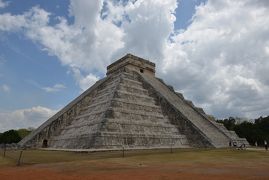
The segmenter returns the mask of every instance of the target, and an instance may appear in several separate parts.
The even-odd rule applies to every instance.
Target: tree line
[[[223,123],[225,127],[229,130],[232,130],[236,132],[238,136],[242,138],[246,138],[251,145],[255,145],[255,142],[257,142],[258,146],[264,146],[264,143],[265,139],[268,143],[269,141],[269,116],[265,117],[260,117],[256,119],[252,122],[246,121],[240,123],[236,123],[236,118],[232,117],[227,118],[229,119],[217,120],[217,122],[222,123]]]
[[[11,129],[11,130],[6,131],[2,133],[0,133],[0,144],[6,144],[17,143],[26,136],[33,130],[29,129],[23,129],[15,130]]]

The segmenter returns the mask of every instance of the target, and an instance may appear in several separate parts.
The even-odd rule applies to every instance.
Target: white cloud
[[[268,93],[269,81],[267,74],[269,68],[268,55],[265,51],[269,41],[268,27],[269,19],[267,18],[269,15],[268,6],[254,6],[253,1],[242,0],[234,1],[226,1],[222,0],[218,1],[209,0],[206,4],[198,7],[190,25],[187,29],[173,36],[174,42],[168,43],[165,55],[165,60],[163,61],[161,71],[166,80],[175,85],[177,89],[181,89],[189,97],[201,105],[207,107],[208,111],[219,117],[223,117],[231,115],[256,117],[261,115],[265,115],[269,113],[268,105],[269,91]]]
[[[54,86],[50,87],[42,87],[43,90],[50,93],[53,92],[57,92],[62,90],[66,88],[63,84],[55,84]]]
[[[3,8],[7,7],[9,3],[10,2],[8,2],[1,0],[0,1],[0,9]]]
[[[125,8],[125,13],[127,17],[128,15],[128,20],[123,20],[122,28],[124,32],[124,35],[122,40],[124,43],[124,48],[119,50],[119,54],[123,55],[127,52],[129,52],[145,58],[154,60],[159,61],[163,59],[163,51],[167,41],[169,37],[173,31],[174,27],[174,22],[176,18],[174,14],[175,10],[177,7],[177,0],[165,0],[167,1],[159,0],[149,0],[147,1],[139,0],[134,3],[129,3]],[[113,7],[110,8],[113,10]]]
[[[96,76],[92,74],[88,74],[87,76],[82,78],[79,80],[79,84],[83,91],[84,90],[85,90],[92,86],[95,82],[99,80],[99,77]]]
[[[8,85],[4,84],[1,86],[0,87],[0,91],[7,93],[11,92],[10,91],[10,87]]]
[[[97,81],[99,80],[99,77],[98,77],[93,74],[91,74],[91,73],[86,76],[81,75],[81,72],[77,69],[73,68],[73,72],[76,79],[81,89],[84,91],[86,90],[90,87]]]
[[[158,75],[174,86],[197,104],[202,105],[209,112],[219,117],[232,115],[253,117],[269,113],[269,90],[269,76],[267,75],[269,67],[269,33],[269,10],[268,0],[217,0],[219,1],[209,0],[204,4],[198,6],[189,27],[183,30],[173,29],[176,18],[174,14],[177,4],[176,0],[165,1],[161,0],[113,1],[106,0],[102,1],[70,0],[69,14],[74,17],[74,23],[70,25],[64,17],[58,17],[59,21],[55,26],[50,23],[52,15],[41,8],[35,7],[21,15],[0,14],[0,31],[23,31],[28,38],[42,45],[43,49],[50,54],[58,57],[62,64],[70,68],[81,88],[85,89],[99,79],[97,75],[104,74],[111,61],[129,52],[157,62]]]
[[[0,132],[2,132],[11,129],[15,129],[33,127],[37,127],[46,120],[56,113],[56,110],[54,110],[44,107],[40,106],[36,106],[28,109],[21,109],[13,111],[5,112],[0,112]]]

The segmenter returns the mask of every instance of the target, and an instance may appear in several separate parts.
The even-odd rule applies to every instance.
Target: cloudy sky
[[[195,104],[204,108],[206,112],[218,118],[233,116],[252,118],[269,114],[269,0],[164,0],[102,0],[98,1],[80,0],[0,0],[0,132],[11,128],[36,127],[81,93],[99,79],[104,77],[106,70],[106,66],[127,53],[131,53],[150,60],[157,64],[157,76],[163,79]]]

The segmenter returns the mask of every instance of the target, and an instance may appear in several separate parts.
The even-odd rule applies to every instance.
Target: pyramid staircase
[[[23,146],[38,147],[47,147],[59,149],[119,149],[123,147],[135,149],[158,148],[176,147],[178,148],[199,147],[227,147],[231,140],[248,144],[245,139],[241,139],[233,132],[228,131],[226,128],[208,119],[202,109],[197,108],[191,103],[185,100],[183,96],[173,91],[173,89],[160,80],[155,77],[155,64],[129,54],[107,67],[108,68],[107,77],[99,81],[43,124],[29,135],[22,140],[19,144]]]
[[[178,113],[182,115],[182,121],[184,119],[190,123],[192,128],[196,129],[201,136],[197,139],[193,139],[195,145],[195,141],[197,141],[202,137],[203,140],[208,141],[208,143],[214,147],[220,148],[221,147],[226,147],[231,142],[236,142],[239,146],[244,143],[245,145],[249,145],[245,138],[239,138],[234,131],[228,131],[223,125],[209,119],[205,113],[199,108],[197,108],[189,101],[184,100],[184,96],[180,96],[162,81],[158,79],[151,76],[145,74],[141,74],[142,80],[154,89],[155,93],[157,93],[171,105],[171,108],[177,109]]]
[[[168,118],[163,115],[161,107],[156,105],[155,100],[151,97],[150,97],[148,92],[133,74],[125,72],[110,77],[91,94],[84,98],[84,102],[80,104],[79,112],[73,116],[73,120],[68,123],[63,123],[58,129],[59,133],[53,135],[53,132],[57,130],[51,128],[47,131],[54,131],[45,134],[50,136],[48,142],[49,147],[53,148],[68,149],[88,149],[92,148],[109,149],[122,148],[122,146],[133,148],[154,148],[171,147],[169,146],[184,148],[189,146],[188,141],[185,135],[181,134],[176,126],[170,123]],[[37,140],[40,144],[40,140]]]

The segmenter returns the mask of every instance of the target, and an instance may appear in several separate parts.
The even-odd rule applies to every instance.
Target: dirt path
[[[175,163],[155,164],[132,164],[91,161],[87,161],[83,162],[60,163],[37,165],[30,165],[19,167],[4,167],[0,168],[0,180],[39,180],[58,179],[62,180],[85,179],[90,179],[103,180],[107,179],[112,180],[125,179],[129,180],[138,179],[145,179],[149,180],[162,179],[193,179],[197,180],[234,179],[269,179],[269,167],[261,164],[258,166],[251,165],[251,163],[247,164],[203,164],[200,163],[196,164],[179,164]]]
[[[23,165],[19,167],[15,167],[16,161],[11,158],[0,158],[0,180],[47,180],[51,179],[70,180],[90,179],[103,180],[117,180],[122,179],[126,180],[143,179],[149,180],[186,179],[205,180],[226,179],[269,179],[269,153],[262,151],[241,151],[230,149],[204,149],[180,150],[169,153],[164,151],[126,152],[125,158],[121,158],[121,152],[84,153],[75,153],[29,150],[24,152],[23,161]],[[6,155],[14,155],[13,151]]]

